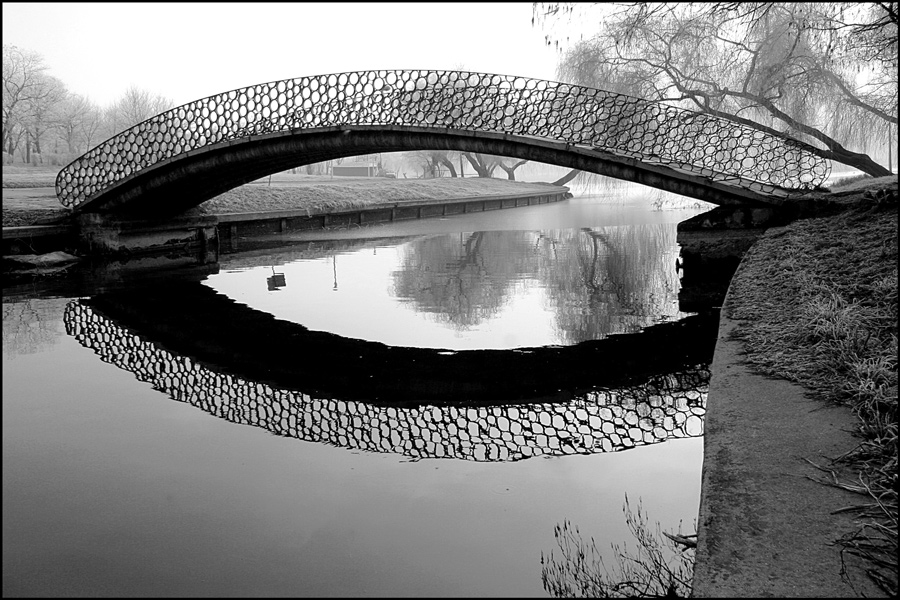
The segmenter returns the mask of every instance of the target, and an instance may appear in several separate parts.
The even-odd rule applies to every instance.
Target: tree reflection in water
[[[633,333],[663,320],[676,319],[683,315],[678,310],[678,278],[675,268],[675,229],[667,224],[648,224],[625,227],[610,227],[560,231],[552,261],[547,261],[540,273],[550,296],[559,329],[566,342],[572,344],[591,339],[601,339],[612,333]]]
[[[426,238],[405,245],[402,257],[402,267],[394,275],[394,296],[413,302],[416,310],[434,315],[437,320],[457,329],[466,329],[494,316],[508,303],[512,288],[525,277],[534,273],[535,259],[531,232],[494,231],[488,232],[460,233],[458,237],[447,235]]]
[[[40,299],[30,298],[11,300],[4,298],[2,335],[4,356],[11,360],[19,355],[36,354],[59,342],[63,335],[60,317],[69,299],[53,298]]]
[[[394,273],[394,295],[414,305],[416,310],[434,315],[436,319],[459,330],[470,328],[499,313],[512,299],[516,286],[539,286],[546,290],[548,309],[554,313],[562,344],[575,344],[588,340],[602,339],[613,333],[631,333],[665,320],[675,320],[685,315],[678,311],[679,281],[675,266],[677,248],[675,228],[668,224],[648,224],[635,226],[536,231],[495,231],[460,234],[458,240],[451,236],[437,236],[405,244],[402,253],[402,267]]]
[[[632,511],[626,494],[623,510],[627,526],[638,545],[632,552],[627,545],[611,544],[617,563],[611,571],[604,562],[593,537],[587,542],[577,527],[567,521],[555,527],[554,534],[562,557],[557,557],[552,550],[548,555],[541,554],[541,575],[544,589],[554,597],[618,598],[690,597],[694,560],[695,536],[682,536],[680,531],[674,535],[662,532],[658,522],[655,529],[650,529],[648,517],[639,500],[636,511]]]

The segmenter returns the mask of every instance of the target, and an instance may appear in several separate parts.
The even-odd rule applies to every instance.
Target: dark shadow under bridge
[[[568,167],[626,180],[718,204],[777,205],[792,190],[811,189],[823,184],[831,166],[802,142],[714,116],[597,89],[521,77],[452,71],[390,70],[353,72],[282,80],[229,91],[168,110],[105,141],[60,170],[55,188],[61,204],[81,212],[103,212],[137,216],[165,216],[180,213],[224,192],[267,175],[298,166],[355,155],[423,149],[468,151],[519,158]]]
[[[583,394],[604,387],[641,384],[654,377],[684,370],[712,360],[719,315],[713,313],[696,315],[674,322],[651,326],[636,334],[618,334],[569,346],[552,346],[506,350],[447,350],[393,346],[312,330],[248,307],[200,283],[170,281],[97,295],[80,303],[134,333],[180,355],[188,356],[215,369],[251,380],[316,396],[397,406],[443,405],[480,406],[519,402],[568,401],[573,394]]]

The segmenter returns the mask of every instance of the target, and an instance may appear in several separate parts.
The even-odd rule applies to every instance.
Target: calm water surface
[[[702,210],[652,211],[646,201],[583,197],[563,203],[312,236],[275,250],[254,249],[250,239],[241,251],[222,256],[217,271],[188,281],[147,287],[147,307],[129,314],[128,295],[99,288],[82,293],[3,294],[3,595],[296,596],[543,596],[540,553],[558,552],[553,528],[567,519],[606,551],[611,543],[633,545],[621,511],[626,493],[666,529],[691,528],[698,509],[707,366],[664,373],[613,388],[604,384],[600,364],[595,389],[561,390],[556,396],[473,405],[463,396],[426,403],[377,401],[321,394],[272,376],[258,377],[246,364],[283,330],[301,326],[342,348],[419,348],[423,361],[479,349],[505,349],[521,353],[547,345],[574,352],[591,344],[687,318],[678,308],[676,223]],[[212,357],[194,332],[209,322],[228,332],[225,314],[249,323],[271,314],[250,348],[246,336]],[[186,313],[179,332],[167,331],[165,315],[170,303]],[[300,367],[316,346],[288,356]],[[514,380],[523,374],[497,372],[498,380]]]

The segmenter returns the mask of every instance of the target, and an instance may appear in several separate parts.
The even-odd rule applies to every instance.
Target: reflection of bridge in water
[[[559,401],[604,386],[638,385],[653,376],[677,372],[712,360],[718,321],[718,314],[703,314],[645,328],[638,334],[618,334],[569,346],[549,346],[503,350],[451,350],[394,346],[313,330],[246,306],[198,282],[160,282],[154,285],[97,295],[82,302],[127,329],[179,355],[190,356],[219,371],[316,396],[397,405],[445,404],[477,406],[524,402]]]
[[[679,371],[651,376],[639,384],[589,390],[558,402],[514,403],[491,406],[422,405],[409,407],[389,406],[358,401],[322,398],[211,369],[191,357],[173,353],[124,328],[80,300],[67,304],[64,319],[67,333],[98,354],[102,360],[122,368],[176,400],[188,403],[213,415],[237,423],[257,426],[279,435],[357,450],[395,453],[414,458],[452,458],[481,461],[512,461],[532,457],[617,451],[669,439],[702,435],[709,373],[708,363]]]
[[[112,212],[165,216],[181,212],[234,187],[289,168],[353,155],[423,149],[463,150],[520,158],[585,170],[720,204],[778,204],[789,190],[814,188],[826,179],[830,168],[811,146],[779,134],[707,114],[591,88],[521,77],[452,71],[358,71],[354,72],[297,78],[241,88],[185,104],[155,116],[110,138],[60,170],[55,185],[61,204],[88,212]]]

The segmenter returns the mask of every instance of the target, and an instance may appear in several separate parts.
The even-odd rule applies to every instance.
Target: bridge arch
[[[59,171],[55,187],[61,204],[78,210],[165,214],[183,211],[234,187],[284,169],[334,158],[377,152],[423,149],[467,150],[522,158],[582,169],[720,203],[764,203],[788,189],[811,189],[827,179],[830,166],[806,144],[721,118],[593,88],[521,77],[468,72],[415,70],[409,71],[365,71],[297,78],[250,86],[201,99],[163,112],[103,142]]]

